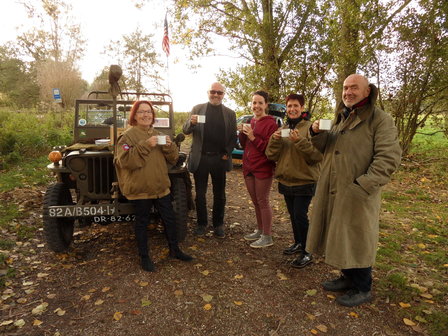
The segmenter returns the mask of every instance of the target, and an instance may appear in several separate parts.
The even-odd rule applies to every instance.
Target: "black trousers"
[[[355,287],[359,290],[363,292],[367,292],[371,290],[372,282],[372,267],[368,267],[366,268],[358,268],[346,269],[342,269],[342,273],[343,273],[345,277],[351,279]]]
[[[213,226],[215,227],[223,225],[224,219],[224,210],[226,202],[226,196],[225,192],[226,182],[226,168],[227,162],[222,159],[222,154],[207,155],[203,154],[200,161],[198,168],[193,174],[195,183],[196,198],[195,199],[197,215],[197,222],[199,226],[207,226],[208,222],[207,206],[206,201],[206,196],[208,184],[208,177],[211,176],[213,193],[213,212],[212,216]]]
[[[149,223],[151,208],[153,204],[158,211],[161,217],[164,226],[164,230],[170,250],[178,248],[175,214],[172,205],[172,198],[170,193],[169,195],[156,199],[150,199],[134,200],[130,201],[135,205],[135,213],[136,219],[134,227],[139,256],[149,256],[148,242],[147,227]]]
[[[308,230],[309,226],[308,211],[309,206],[313,196],[311,195],[305,195],[301,196],[293,195],[284,195],[284,197],[290,217],[291,222],[293,231],[294,239],[296,244],[300,243],[302,247],[302,252],[306,253],[305,252],[307,237]]]

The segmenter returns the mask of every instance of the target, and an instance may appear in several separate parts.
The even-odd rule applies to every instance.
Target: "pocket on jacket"
[[[365,199],[370,197],[370,194],[365,191],[360,185],[353,183],[352,182],[349,186],[349,188],[353,193],[354,194],[359,196]]]

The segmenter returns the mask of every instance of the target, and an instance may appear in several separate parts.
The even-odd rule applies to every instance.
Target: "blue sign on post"
[[[52,89],[53,92],[53,96],[56,103],[62,103],[62,99],[61,97],[60,90],[56,88]]]

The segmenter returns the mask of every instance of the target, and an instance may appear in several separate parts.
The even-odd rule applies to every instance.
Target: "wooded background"
[[[288,93],[297,92],[305,95],[307,108],[316,115],[330,114],[340,99],[343,79],[353,73],[363,73],[380,88],[379,106],[393,115],[398,128],[402,148],[406,154],[415,135],[429,120],[439,128],[435,131],[448,134],[448,2],[439,0],[293,0],[289,1],[257,0],[250,1],[196,0],[166,1],[170,22],[171,43],[183,45],[189,52],[191,64],[195,65],[198,56],[226,53],[234,56],[237,61],[233,69],[221,69],[217,63],[218,78],[227,86],[229,97],[242,109],[247,106],[251,93],[256,89],[266,89],[275,101],[280,103]],[[58,87],[63,93],[63,107],[70,109],[75,100],[90,90],[107,89],[107,69],[98,69],[99,76],[91,83],[84,81],[78,69],[79,62],[88,50],[79,25],[71,15],[69,1],[58,0],[24,1],[20,2],[28,11],[30,18],[39,19],[40,25],[18,34],[15,40],[0,46],[0,105],[12,107],[39,107],[44,113],[52,103],[51,88]],[[105,53],[119,58],[124,71],[121,87],[126,90],[166,91],[161,75],[161,50],[153,44],[154,36],[138,29],[132,33],[110,42]],[[140,0],[133,4],[150,13],[151,0]]]

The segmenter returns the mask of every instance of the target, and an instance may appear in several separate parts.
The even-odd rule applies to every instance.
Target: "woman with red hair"
[[[149,223],[150,211],[152,204],[156,207],[162,218],[168,243],[170,256],[185,261],[191,261],[192,257],[182,252],[178,245],[175,218],[170,191],[170,180],[168,174],[167,162],[172,164],[176,163],[178,156],[178,147],[171,141],[170,136],[166,136],[166,144],[158,144],[158,136],[163,135],[153,128],[155,113],[151,102],[142,100],[134,103],[129,116],[129,123],[132,127],[128,128],[118,139],[115,149],[115,156],[114,160],[120,189],[123,195],[135,205],[135,235],[138,247],[138,252],[140,257],[143,270],[151,272],[155,271],[155,267],[149,255],[147,232],[147,227]]]

